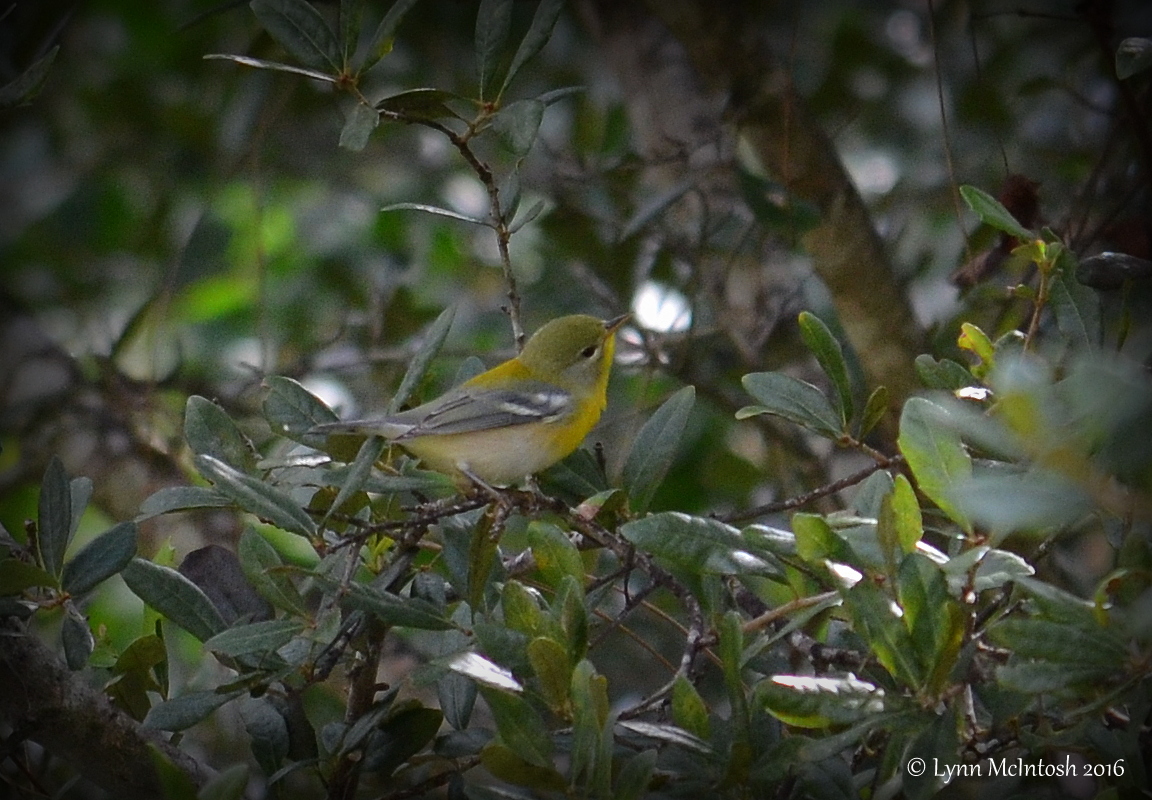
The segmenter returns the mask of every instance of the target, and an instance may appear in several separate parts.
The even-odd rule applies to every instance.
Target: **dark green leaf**
[[[218,693],[214,691],[191,692],[176,698],[164,701],[152,707],[143,721],[144,727],[167,731],[179,731],[184,730],[207,718],[214,710],[244,693],[239,690],[225,693]]]
[[[962,185],[960,189],[960,193],[964,200],[983,222],[1020,240],[1027,241],[1033,238],[1033,234],[1022,226],[998,200],[985,192],[971,185]]]
[[[674,725],[655,723],[640,720],[630,719],[618,721],[617,727],[629,732],[704,754],[709,756],[713,751],[711,745],[698,737]]]
[[[848,422],[854,415],[853,393],[847,365],[841,345],[824,322],[812,313],[806,311],[799,314],[798,321],[802,337],[808,349],[814,354],[836,391],[842,426],[846,427]]]
[[[426,630],[449,630],[455,627],[452,622],[444,617],[436,606],[426,600],[418,598],[406,598],[359,583],[354,583],[348,586],[343,601],[350,607],[360,609],[375,616],[386,624]],[[327,579],[320,580],[330,588],[335,588],[335,584]]]
[[[775,572],[767,562],[744,549],[744,543],[738,530],[718,520],[692,516],[678,512],[662,512],[629,522],[621,527],[620,533],[638,548],[652,554],[677,569],[715,574],[762,574]]]
[[[363,103],[356,103],[349,111],[339,139],[339,146],[353,152],[358,152],[364,149],[372,133],[380,123],[380,116],[377,110]]]
[[[412,707],[399,710],[389,717],[379,728],[378,733],[369,740],[369,746],[365,755],[365,769],[377,772],[383,776],[389,776],[432,742],[443,721],[443,714],[437,709],[425,707]]]
[[[477,16],[475,32],[475,47],[479,92],[480,99],[484,101],[487,97],[487,89],[493,78],[501,51],[507,39],[510,27],[512,6],[512,0],[481,0]]]
[[[134,558],[123,570],[122,575],[129,588],[147,604],[201,641],[205,641],[227,627],[219,612],[202,590],[177,571],[140,558]]]
[[[1129,37],[1122,40],[1117,49],[1115,59],[1115,68],[1118,79],[1123,80],[1152,67],[1152,39],[1141,37]]]
[[[10,596],[20,594],[26,589],[34,587],[53,587],[59,585],[59,579],[38,566],[24,562],[14,558],[7,558],[0,561],[0,596]]]
[[[509,84],[525,63],[538,53],[549,40],[565,0],[540,0],[528,32],[521,41],[496,97],[502,96]]]
[[[197,455],[209,456],[240,472],[250,472],[255,469],[256,455],[254,448],[223,409],[202,396],[192,395],[186,403],[184,430],[185,438],[192,452]]]
[[[1102,335],[1101,305],[1099,294],[1076,280],[1073,259],[1070,253],[1065,250],[1060,259],[1060,267],[1052,277],[1049,300],[1060,333],[1072,346],[1085,348],[1090,350],[1099,347]]]
[[[437,694],[440,708],[449,724],[456,730],[463,730],[468,727],[477,694],[476,683],[458,672],[450,671],[437,681]]]
[[[229,497],[243,509],[288,532],[310,537],[316,535],[316,524],[308,514],[285,492],[254,477],[238,471],[222,461],[207,455],[197,455],[194,460],[197,469],[204,477],[213,482],[217,490]]]
[[[309,433],[315,426],[338,421],[338,417],[331,409],[295,380],[280,376],[270,376],[263,382],[269,391],[263,402],[263,412],[273,432],[310,446],[319,447],[325,443],[326,435]]]
[[[796,675],[777,675],[757,685],[755,697],[772,715],[791,726],[805,728],[823,728],[833,725],[852,724],[884,712],[884,691],[872,684],[852,678],[820,678]]]
[[[613,800],[639,800],[649,795],[649,787],[656,764],[658,754],[655,749],[648,749],[640,752],[628,759],[620,770],[612,792]]]
[[[72,491],[67,474],[59,457],[53,456],[50,460],[45,472],[39,497],[37,535],[36,544],[41,566],[55,577],[60,577],[65,552],[69,544],[72,530]]]
[[[369,45],[367,59],[361,69],[366,69],[374,64],[391,51],[395,32],[406,13],[414,6],[417,0],[396,0],[385,14],[373,35]]]
[[[497,690],[481,685],[480,690],[492,714],[500,742],[531,764],[541,767],[550,768],[553,745],[550,733],[539,713],[520,695]]]
[[[501,606],[504,624],[512,630],[520,632],[530,637],[535,637],[545,630],[545,616],[538,603],[537,596],[517,580],[509,580],[504,583],[501,593]]]
[[[565,576],[569,575],[582,583],[584,579],[584,565],[579,551],[562,529],[550,523],[534,519],[529,525],[527,531],[528,541],[537,567],[548,584],[553,587],[558,587]]]
[[[514,234],[524,226],[536,219],[545,208],[546,204],[544,200],[539,200],[534,203],[522,214],[515,218],[508,228],[510,234]]]
[[[949,391],[954,391],[973,384],[975,379],[971,372],[957,362],[947,359],[937,360],[929,354],[920,354],[915,360],[915,365],[919,378],[927,388]]]
[[[736,412],[737,420],[761,414],[776,415],[807,428],[827,438],[838,439],[842,432],[839,416],[823,393],[813,385],[782,373],[772,372],[768,373],[751,373],[744,376],[742,382],[746,390],[759,401],[760,405],[744,407]]]
[[[259,594],[275,606],[295,616],[303,616],[306,612],[305,603],[288,574],[282,571],[282,561],[273,546],[252,528],[246,528],[242,534],[238,544],[237,553],[243,573]]]
[[[917,651],[901,618],[897,615],[890,597],[870,580],[862,580],[843,592],[844,607],[849,611],[855,631],[863,637],[877,659],[892,676],[913,687],[923,686],[927,670],[917,657]]]
[[[989,635],[994,642],[1010,648],[1016,657],[1022,660],[1040,660],[1056,662],[1072,668],[1090,667],[1118,672],[1129,654],[1123,641],[1110,630],[1088,622],[1079,624],[1036,618],[1006,618],[989,628]]]
[[[676,392],[656,410],[639,431],[623,468],[622,481],[628,493],[633,512],[644,513],[676,457],[682,436],[695,401],[695,389],[687,385]]]
[[[244,699],[239,705],[240,716],[251,742],[252,753],[261,769],[267,776],[275,773],[286,756],[290,746],[288,725],[284,717],[267,699],[250,697]]]
[[[61,640],[65,655],[65,660],[70,670],[77,671],[83,669],[87,662],[94,648],[95,641],[87,621],[77,612],[66,614],[62,623]]]
[[[94,539],[64,565],[61,580],[62,588],[74,596],[83,595],[108,578],[122,570],[136,554],[138,529],[134,522],[122,522]]]
[[[405,121],[433,121],[446,118],[458,118],[459,115],[445,103],[449,100],[459,100],[458,96],[449,91],[431,88],[417,88],[398,93],[382,99],[376,103],[376,108],[387,115],[398,115]]]
[[[419,348],[413,356],[397,391],[388,405],[388,413],[396,413],[410,397],[425,375],[429,366],[441,350],[453,322],[455,309],[450,306],[441,312],[429,328]]]
[[[338,76],[296,66],[267,60],[232,54],[214,54],[204,55],[205,60],[229,60],[242,65],[260,69],[270,70],[302,75],[309,78],[329,83],[335,83]]]
[[[906,402],[901,418],[898,445],[915,477],[920,490],[938,505],[948,516],[965,530],[970,532],[972,527],[968,517],[952,497],[957,486],[972,478],[972,464],[958,434],[949,426],[949,410],[926,399],[913,397]]]
[[[136,518],[137,522],[167,513],[192,509],[229,507],[234,503],[229,498],[210,488],[199,486],[170,486],[161,488],[148,497],[141,505],[140,512]]]
[[[59,45],[55,45],[44,55],[36,61],[13,80],[0,88],[0,110],[12,108],[32,100],[40,90],[48,75],[53,62],[59,50]]]
[[[303,64],[315,69],[338,74],[342,68],[342,48],[335,35],[321,14],[307,0],[251,0],[251,8],[269,34],[288,52]]]
[[[881,421],[888,410],[889,404],[889,394],[886,386],[878,386],[872,392],[867,399],[865,406],[861,414],[860,419],[857,438],[862,439],[868,435],[877,424]]]
[[[363,0],[340,0],[339,7],[339,36],[342,47],[341,51],[344,64],[351,64],[358,43],[363,9]]]
[[[386,440],[382,437],[373,435],[368,437],[361,445],[340,487],[327,512],[317,527],[324,527],[328,522],[329,516],[335,511],[342,509],[346,501],[363,488],[370,475],[374,464],[379,459],[387,444]]]
[[[562,792],[567,786],[565,779],[552,766],[540,766],[529,761],[511,747],[497,742],[489,742],[480,753],[481,763],[492,775],[511,784],[546,793]]]
[[[526,99],[516,101],[504,107],[491,120],[492,128],[500,135],[502,140],[514,156],[522,157],[528,153],[537,138],[545,106],[542,102],[536,99]],[[508,209],[510,214],[513,209]]]
[[[996,674],[999,682],[1006,688],[1029,693],[1042,693],[1058,691],[1070,686],[1081,685],[1092,686],[1116,677],[1119,671],[1119,665],[1101,665],[1071,664],[1053,661],[1030,661],[1013,659],[1009,663],[998,668]]]
[[[247,787],[249,776],[249,766],[245,763],[237,763],[229,766],[210,778],[196,795],[197,800],[242,800]]]
[[[204,642],[204,648],[210,651],[234,657],[252,654],[259,655],[276,651],[303,630],[303,623],[296,620],[284,619],[280,620],[269,620],[235,626],[222,631]]]

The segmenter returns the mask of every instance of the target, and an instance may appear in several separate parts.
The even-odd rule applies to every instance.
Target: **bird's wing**
[[[427,435],[450,435],[532,423],[553,421],[571,413],[574,400],[569,392],[549,384],[533,381],[524,381],[513,390],[509,389],[467,385],[459,387],[428,403],[387,418],[387,422],[409,427],[394,440],[401,441]]]

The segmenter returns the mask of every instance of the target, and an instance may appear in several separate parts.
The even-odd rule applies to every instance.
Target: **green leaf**
[[[968,205],[983,222],[1018,239],[1027,242],[1033,238],[1033,234],[1022,226],[998,200],[985,192],[971,185],[962,185],[959,190],[962,197]]]
[[[435,605],[428,601],[420,598],[406,598],[359,583],[353,583],[348,586],[344,595],[344,603],[351,607],[359,609],[371,614],[387,624],[404,627],[427,630],[449,630],[455,627],[450,620],[446,619]],[[337,588],[338,584],[326,578],[318,578],[321,583],[331,590]]]
[[[799,314],[798,321],[802,337],[807,347],[814,355],[836,390],[842,426],[846,428],[848,422],[854,415],[853,393],[847,365],[840,342],[835,338],[828,327],[820,318],[806,311]]]
[[[291,619],[269,620],[235,626],[222,631],[204,642],[204,649],[227,656],[261,655],[276,651],[304,629],[303,622]]]
[[[457,730],[464,730],[468,727],[477,694],[477,684],[460,673],[451,670],[437,681],[437,693],[439,706],[450,725]]]
[[[135,521],[138,522],[167,513],[192,509],[229,507],[233,505],[232,500],[211,488],[199,486],[168,486],[158,490],[144,500]]]
[[[860,417],[857,438],[864,439],[883,418],[888,411],[890,399],[888,389],[882,385],[876,387],[868,397]]]
[[[196,795],[197,800],[242,800],[247,786],[249,775],[249,766],[245,762],[231,765],[210,778]]]
[[[558,587],[565,576],[570,576],[583,584],[585,572],[584,564],[579,551],[562,529],[555,525],[541,520],[534,520],[529,523],[527,531],[528,542],[537,567],[547,584],[553,587]]]
[[[415,4],[418,0],[396,0],[381,20],[370,41],[365,63],[361,66],[361,70],[371,67],[392,50],[395,31],[405,15]]]
[[[934,502],[966,532],[971,532],[972,525],[968,517],[953,498],[954,489],[972,477],[972,462],[958,435],[949,425],[950,411],[924,398],[913,397],[906,402],[901,417],[898,445],[915,477],[920,490]]]
[[[1000,620],[988,630],[989,637],[996,643],[1011,649],[1015,657],[1022,660],[1038,660],[1055,662],[1073,668],[1097,668],[1117,674],[1130,656],[1123,640],[1109,629],[1102,628],[1093,621],[1076,624],[1039,618],[1012,617]]]
[[[65,564],[61,578],[61,587],[75,597],[83,595],[111,576],[121,571],[136,554],[138,529],[134,522],[122,522],[94,539]]]
[[[388,413],[395,413],[410,397],[426,373],[429,366],[441,349],[453,322],[455,309],[450,306],[441,312],[429,328],[419,349],[413,356],[397,391],[388,405]]]
[[[223,693],[209,690],[188,693],[176,698],[161,702],[151,708],[143,722],[144,727],[166,731],[182,731],[205,719],[215,710],[244,693],[242,690]]]
[[[483,766],[495,777],[511,784],[547,793],[562,792],[567,786],[567,781],[552,766],[540,766],[524,758],[512,748],[498,742],[490,742],[481,750],[480,759]]]
[[[897,595],[904,613],[903,621],[917,652],[917,659],[925,668],[923,687],[930,693],[936,693],[941,689],[955,666],[963,639],[965,626],[963,610],[950,594],[947,582],[940,568],[923,555],[911,553],[902,560],[896,578]]]
[[[708,742],[674,725],[655,723],[639,720],[630,719],[618,721],[617,727],[626,731],[648,738],[674,745],[706,755],[713,755],[713,748]]]
[[[309,433],[315,426],[338,421],[338,416],[320,400],[295,380],[280,376],[269,376],[264,381],[264,386],[269,390],[263,401],[263,412],[273,432],[312,447],[322,447],[326,440],[326,435]]]
[[[827,438],[838,439],[842,432],[839,416],[823,393],[813,385],[782,373],[772,372],[768,373],[751,373],[744,376],[742,382],[746,390],[759,401],[760,405],[743,407],[735,413],[738,420],[761,414],[769,414],[781,417],[811,430]]]
[[[491,221],[466,215],[439,207],[426,204],[409,202],[402,202],[388,205],[382,208],[380,212],[387,212],[401,210],[415,210],[460,221],[492,228]]]
[[[915,360],[915,366],[920,380],[927,388],[948,391],[954,391],[973,384],[975,379],[971,372],[957,362],[947,359],[938,360],[927,354],[920,354]]]
[[[339,138],[339,146],[353,152],[358,152],[364,149],[367,144],[372,133],[380,123],[380,114],[376,109],[364,103],[357,102],[349,111]]]
[[[79,671],[85,667],[94,648],[95,642],[90,628],[86,620],[77,612],[73,612],[73,607],[69,604],[69,612],[64,617],[61,630],[61,639],[68,668],[74,671]]]
[[[184,431],[186,441],[194,454],[212,457],[238,471],[247,473],[254,470],[257,460],[254,448],[223,409],[204,397],[192,395],[186,404]]]
[[[54,60],[60,49],[59,45],[55,45],[46,54],[42,56],[13,80],[0,88],[0,109],[6,109],[13,108],[30,101],[37,95],[47,78]]]
[[[671,697],[671,710],[673,722],[681,728],[704,740],[710,739],[710,724],[707,707],[705,703],[693,684],[684,675],[678,675],[674,681]]]
[[[1065,251],[1059,260],[1060,268],[1054,275],[1050,285],[1049,303],[1055,317],[1058,330],[1071,346],[1091,350],[1099,347],[1102,336],[1102,320],[1100,294],[1076,280],[1072,254]]]
[[[662,512],[628,522],[620,528],[620,533],[639,549],[650,553],[675,568],[693,573],[726,574],[763,574],[776,572],[765,560],[748,552],[738,530],[718,520],[693,516],[679,512]]]
[[[676,457],[682,436],[695,400],[695,387],[687,386],[677,391],[656,410],[639,431],[623,468],[622,477],[623,484],[628,493],[633,511],[642,514],[647,508]]]
[[[376,104],[377,109],[386,115],[398,115],[405,121],[415,122],[440,120],[446,118],[459,118],[458,114],[447,105],[446,101],[460,99],[457,95],[446,90],[430,88],[417,88],[398,93],[379,100]]]
[[[250,527],[246,527],[239,540],[237,553],[244,575],[262,597],[277,607],[299,618],[306,614],[305,602],[289,576],[282,570],[283,564],[274,547],[263,537]]]
[[[902,552],[906,554],[914,551],[923,534],[923,525],[920,507],[911,483],[904,474],[897,474],[894,480],[894,488],[891,496],[891,506],[897,541]]]
[[[123,578],[130,589],[146,603],[167,618],[203,642],[228,627],[219,612],[202,590],[177,571],[140,558],[134,558],[122,571]]]
[[[357,47],[362,20],[363,0],[340,0],[338,17],[339,25],[339,36],[342,48],[341,50],[342,62],[347,65],[352,63],[352,59]]]
[[[419,706],[399,709],[391,715],[379,726],[377,735],[369,739],[369,745],[365,754],[365,768],[384,777],[389,776],[432,742],[441,726],[444,716],[438,709]]]
[[[242,55],[213,53],[204,56],[204,60],[229,60],[242,65],[255,68],[301,75],[312,79],[334,84],[339,76],[296,66]]]
[[[797,555],[810,564],[820,564],[826,559],[841,561],[850,560],[845,557],[845,545],[821,515],[800,512],[793,515],[792,526],[795,537],[795,546]]]
[[[1115,57],[1115,68],[1118,79],[1123,80],[1152,67],[1152,39],[1141,37],[1129,37],[1122,40],[1117,49]]]
[[[361,445],[337,493],[324,517],[317,527],[322,528],[326,526],[332,513],[343,508],[346,501],[356,493],[361,491],[369,477],[374,464],[384,451],[387,445],[386,441],[382,436],[371,435]]]
[[[21,594],[26,589],[36,587],[55,587],[59,585],[59,580],[45,570],[35,565],[24,562],[14,558],[7,558],[0,561],[0,596],[9,596]]]
[[[320,13],[307,0],[251,0],[250,6],[265,29],[284,49],[302,63],[312,68],[337,74],[341,72],[343,59],[341,46],[334,33]]]
[[[537,137],[545,107],[543,103],[537,99],[522,99],[509,104],[503,108],[491,120],[492,128],[500,135],[502,140],[515,157],[522,157],[529,152]]]
[[[862,580],[843,592],[844,607],[849,611],[855,631],[862,636],[881,665],[896,679],[915,688],[923,685],[927,670],[917,657],[917,651],[903,622],[894,609],[892,599],[871,580]]]
[[[529,207],[523,213],[516,217],[508,227],[509,234],[514,234],[523,227],[536,219],[545,208],[547,204],[544,200],[538,200]]]
[[[539,767],[550,768],[553,749],[551,734],[538,712],[520,695],[497,690],[481,685],[480,690],[492,714],[500,742],[529,763]]]
[[[957,341],[959,348],[973,352],[981,361],[980,365],[972,369],[973,374],[978,378],[983,378],[995,365],[995,350],[991,340],[979,327],[965,321],[961,326],[961,334]]]
[[[849,725],[884,712],[884,691],[870,683],[853,678],[820,678],[796,675],[777,675],[758,684],[754,696],[774,717],[791,726],[803,728],[824,728],[833,725]]]
[[[1099,665],[1070,664],[1051,661],[1028,661],[1013,659],[1007,664],[1000,666],[996,671],[997,680],[1005,688],[1028,693],[1042,693],[1059,691],[1071,686],[1092,686],[1116,677],[1119,669],[1118,665],[1105,666]]]
[[[510,27],[512,6],[512,0],[482,0],[477,15],[475,34],[475,50],[480,101],[486,100],[487,88],[493,79],[500,53],[507,39]]]
[[[250,475],[240,472],[222,461],[207,455],[199,455],[194,458],[194,463],[199,472],[214,484],[217,490],[229,497],[243,509],[286,531],[308,537],[315,537],[317,528],[311,517],[285,492]]]
[[[639,800],[648,796],[650,784],[657,760],[658,754],[655,749],[647,749],[636,754],[627,760],[620,770],[612,792],[613,800]]]
[[[36,530],[36,548],[41,566],[54,577],[60,577],[65,553],[72,535],[72,491],[69,479],[61,461],[57,456],[52,456],[45,471],[38,502],[38,524]]]
[[[521,41],[504,78],[497,96],[499,98],[522,67],[543,48],[551,36],[560,12],[563,8],[564,0],[540,0],[528,31]]]
[[[573,665],[566,648],[551,638],[541,636],[533,639],[528,643],[527,650],[528,659],[539,682],[541,695],[548,707],[560,714],[568,703],[568,696]]]
[[[545,616],[538,603],[535,594],[517,580],[509,580],[504,583],[501,595],[501,607],[504,623],[507,627],[531,637],[539,635],[545,630]]]

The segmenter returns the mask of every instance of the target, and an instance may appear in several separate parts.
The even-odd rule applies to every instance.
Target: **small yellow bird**
[[[573,452],[598,421],[607,402],[606,391],[614,353],[615,333],[631,315],[627,314],[605,321],[586,315],[563,316],[546,323],[528,340],[520,354],[417,407],[387,417],[322,424],[312,430],[321,433],[379,435],[404,447],[430,468],[449,475],[464,486],[474,478],[491,485],[506,485],[545,469]]]

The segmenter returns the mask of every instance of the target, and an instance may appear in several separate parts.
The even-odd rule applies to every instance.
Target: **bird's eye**
[[[591,345],[581,350],[581,356],[584,358],[592,358],[596,353],[599,347],[595,345]]]

